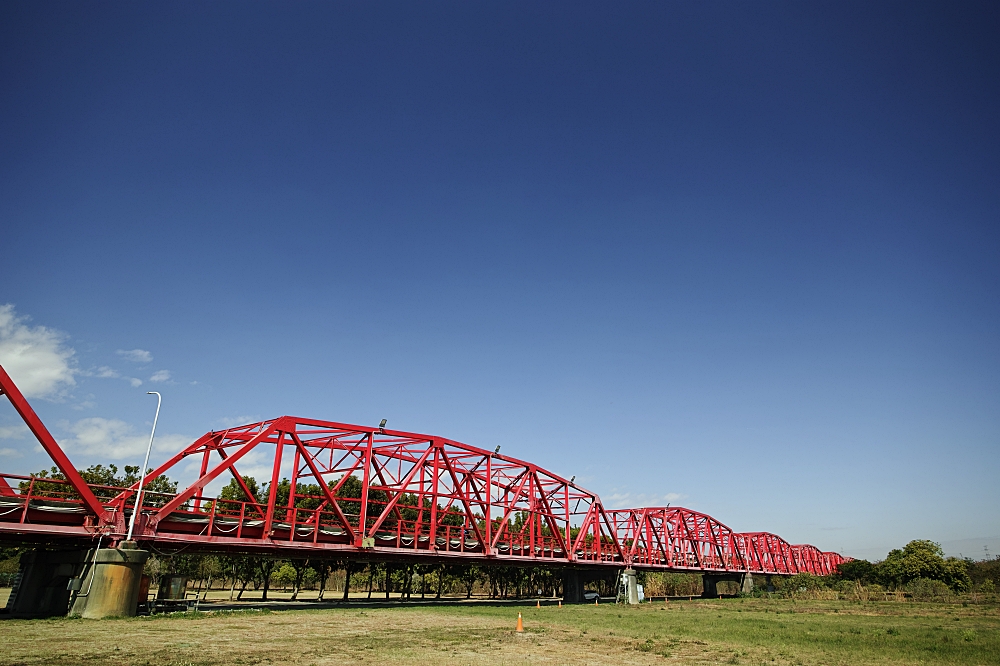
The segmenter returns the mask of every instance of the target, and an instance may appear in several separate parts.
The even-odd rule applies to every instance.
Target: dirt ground
[[[337,608],[275,611],[247,610],[184,613],[114,620],[0,620],[0,665],[71,664],[138,666],[289,664],[303,665],[384,663],[403,664],[654,664],[754,664],[784,666],[834,664],[883,666],[910,664],[1000,664],[1000,608],[993,605],[806,602],[790,600],[734,599],[620,606],[612,604],[572,606],[496,603],[394,604],[378,606],[354,602]],[[519,611],[524,616],[524,634],[514,632]]]
[[[630,645],[609,636],[591,639],[571,627],[530,622],[524,634],[515,633],[516,608],[505,617],[474,616],[403,609],[350,610],[261,613],[245,611],[194,618],[140,618],[129,620],[86,621],[82,620],[10,621],[9,629],[16,629],[16,639],[7,641],[0,659],[1,664],[154,664],[158,665],[217,664],[284,664],[309,665],[383,663],[406,664],[517,664],[538,663],[571,664],[631,662],[637,664],[662,662],[663,656],[633,652]]]

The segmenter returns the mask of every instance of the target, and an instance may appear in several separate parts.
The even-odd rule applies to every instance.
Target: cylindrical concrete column
[[[69,615],[93,619],[109,617],[135,616],[141,577],[144,565],[149,556],[149,551],[122,548],[118,549],[99,549],[89,565],[88,571],[80,582],[80,588],[73,601]]]

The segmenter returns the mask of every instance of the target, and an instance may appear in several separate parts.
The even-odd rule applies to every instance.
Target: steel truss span
[[[285,416],[271,420],[207,433],[148,474],[133,538],[158,546],[201,550],[320,555],[379,559],[475,561],[481,563],[590,567],[636,567],[641,569],[707,573],[830,574],[847,558],[806,545],[792,545],[771,533],[737,533],[706,514],[678,507],[606,510],[596,494],[531,463],[440,437],[371,427]],[[58,481],[0,473],[0,540],[92,539],[101,534],[113,543],[124,539],[139,485],[123,488],[86,484],[1,366],[0,387],[66,479]],[[193,462],[200,469],[196,481],[174,493],[148,490],[157,477],[190,468]],[[257,497],[238,466],[251,461],[256,468],[266,465],[270,470],[266,495]],[[236,499],[216,499],[204,490],[218,479],[237,489]]]

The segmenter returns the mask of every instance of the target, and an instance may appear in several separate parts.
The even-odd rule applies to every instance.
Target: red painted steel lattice
[[[746,572],[785,575],[801,572],[829,575],[844,558],[807,545],[793,546],[770,533],[737,533],[708,515],[681,508],[645,508],[607,511],[597,495],[533,464],[441,437],[286,416],[204,435],[147,475],[147,483],[195,459],[201,469],[195,482],[173,494],[145,491],[134,535],[140,541],[163,544],[184,544],[203,549],[291,554],[309,552],[394,559],[450,559],[567,566],[624,566],[691,572]],[[113,541],[123,539],[138,487],[110,488],[86,484],[1,367],[0,392],[6,395],[66,478],[63,482],[0,474],[0,538],[106,536]],[[268,460],[271,470],[267,496],[256,498],[237,465],[252,453],[255,466]],[[234,479],[244,498],[227,500],[208,496],[204,488],[219,479]],[[292,460],[287,499],[279,495],[286,461]]]

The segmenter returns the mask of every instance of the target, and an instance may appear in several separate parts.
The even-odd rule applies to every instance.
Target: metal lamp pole
[[[151,391],[146,394],[157,396],[158,401],[150,438],[146,453],[144,462],[141,469],[141,473],[137,495],[130,521],[126,540],[131,541],[137,516],[141,511],[143,488],[149,459],[159,412],[162,399],[160,393]]]

